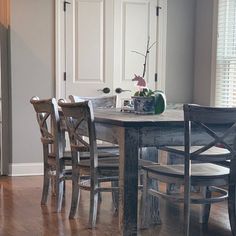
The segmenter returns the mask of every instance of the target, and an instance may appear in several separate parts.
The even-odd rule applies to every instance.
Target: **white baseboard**
[[[9,176],[28,176],[39,175],[43,175],[43,163],[41,162],[37,162],[39,163],[10,163],[9,166]]]

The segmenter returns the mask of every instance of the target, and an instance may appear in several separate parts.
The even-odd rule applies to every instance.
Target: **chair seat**
[[[114,157],[118,157],[119,155],[119,153],[115,152],[113,153],[109,151],[98,150],[98,157],[99,159],[104,158]],[[90,152],[81,152],[79,153],[81,160],[85,160],[86,158],[86,160],[90,158]]]
[[[214,164],[208,163],[201,163],[197,164],[192,164],[191,167],[191,177],[194,178],[214,178],[227,177],[229,174],[229,169],[225,167]],[[174,177],[179,178],[184,178],[184,165],[180,164],[176,165],[156,165],[146,166],[142,168],[146,170],[156,174]]]
[[[105,148],[105,149],[98,150],[98,157],[100,158],[113,157],[117,157],[119,156],[119,152],[117,152],[114,148],[114,151],[112,151],[108,149]],[[71,151],[65,151],[63,154],[63,160],[67,161],[71,161]],[[83,159],[89,159],[90,157],[90,152],[86,152],[87,151],[83,152],[80,152],[80,158]],[[49,157],[53,159],[55,159],[56,154],[53,152],[49,154]]]
[[[119,151],[119,146],[115,144],[111,143],[107,143],[107,141],[105,144],[101,143],[103,144],[97,143],[97,148],[100,149],[118,149]]]
[[[98,168],[101,169],[117,169],[118,171],[119,165],[119,158],[117,157],[110,157],[106,158],[99,158],[98,161]],[[80,167],[86,168],[90,168],[90,159],[86,159],[88,160],[81,160],[78,165]]]
[[[109,153],[113,155],[119,156],[119,146],[115,146],[109,145],[105,144],[107,145],[99,145],[97,146],[98,152],[99,153],[100,153],[104,152]]]
[[[139,164],[139,168],[141,168],[145,166],[156,165],[157,165],[157,163],[152,161],[143,159],[139,159],[138,166]]]
[[[209,162],[214,161],[227,160],[231,159],[231,156],[230,151],[224,148],[214,146],[212,147],[206,151],[205,151],[198,155],[198,160]],[[165,147],[161,147],[158,149],[181,155],[185,155],[184,146],[163,146]],[[195,152],[203,147],[204,146],[191,146],[190,152],[191,154],[191,158],[194,159],[194,152]]]
[[[99,181],[103,181],[114,180],[118,181],[119,171],[119,158],[117,157],[112,157],[108,158],[100,158],[98,159],[97,176],[99,179]],[[91,169],[91,160],[89,159],[85,160],[81,160],[78,165],[79,171],[81,176],[86,176],[90,175]],[[115,180],[114,178],[115,176]]]

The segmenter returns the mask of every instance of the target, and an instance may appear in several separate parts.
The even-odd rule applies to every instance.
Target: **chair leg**
[[[98,194],[98,199],[99,205],[102,201],[102,195],[100,191]],[[101,183],[99,181],[98,185],[100,188]]]
[[[56,183],[56,212],[61,212],[63,198],[64,192],[64,187],[65,181],[60,181],[59,176],[57,176]]]
[[[149,219],[150,215],[150,198],[148,194],[148,190],[150,186],[151,181],[148,179],[148,175],[147,171],[144,171],[143,176],[143,190],[141,198],[140,207],[140,215],[139,219],[140,229],[145,229],[149,227],[149,223],[150,223]]]
[[[89,219],[89,228],[91,228],[91,229],[96,227],[97,212],[98,206],[98,202],[99,192],[98,194],[97,190],[93,189],[90,192],[90,202]]]
[[[51,194],[54,198],[56,195],[56,190],[57,192],[56,188],[57,190],[56,184],[57,186],[56,179],[56,175],[51,175],[50,181],[51,179],[51,186],[50,184],[51,188]]]
[[[119,194],[118,190],[112,190],[112,198],[113,204],[115,211],[118,211],[119,201]],[[112,181],[111,184],[112,187],[118,187],[118,181]]]
[[[164,158],[161,158],[167,161],[166,162],[167,165],[179,164],[183,164],[183,158],[180,156],[176,154],[170,153],[164,151],[160,151],[161,156],[165,155],[164,156]],[[166,193],[170,195],[172,194],[176,194],[181,192],[181,185],[176,183],[167,183],[166,186]]]
[[[191,183],[190,178],[189,176],[185,176],[184,187],[184,236],[189,236],[190,220],[190,193]]]
[[[77,209],[80,196],[80,189],[78,184],[80,181],[80,177],[76,176],[72,176],[72,192],[71,207],[69,217],[69,219],[71,219],[75,218],[75,216]]]
[[[202,204],[201,203],[200,208],[199,223],[203,224],[207,224],[209,219],[211,204]],[[209,188],[204,186],[205,187],[201,187],[201,192],[203,197],[207,198],[211,198],[211,192]]]
[[[150,205],[149,212],[150,210],[150,224],[155,224],[153,225],[160,224],[161,224],[160,214],[159,207],[159,198],[155,196],[151,196],[153,195],[149,196],[150,199],[148,200]],[[150,180],[149,185],[150,186],[152,186],[152,188],[158,190],[159,186],[158,185],[158,181],[156,180]]]
[[[236,205],[236,188],[235,184],[230,184],[229,187],[228,192],[229,190],[228,205],[228,210],[230,223],[232,235],[235,236],[236,236],[236,208],[235,203]]]
[[[63,194],[63,201],[65,199],[66,193],[66,183],[64,179],[64,181]]]
[[[41,200],[41,205],[45,205],[47,202],[48,195],[50,182],[49,171],[49,169],[45,167],[44,168],[44,175],[43,184],[43,188]]]

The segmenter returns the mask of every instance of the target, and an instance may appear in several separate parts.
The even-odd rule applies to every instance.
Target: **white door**
[[[65,2],[61,0],[57,7],[57,47],[57,97],[67,97],[71,94],[86,96],[98,96],[104,94],[103,88],[108,88],[105,92],[110,92],[107,94],[115,94],[120,89],[132,91],[119,93],[119,97],[131,97],[135,89],[135,84],[132,80],[134,74],[141,75],[143,70],[144,57],[139,54],[145,54],[148,37],[150,37],[150,44],[157,42],[151,49],[148,58],[146,78],[149,88],[156,89],[155,78],[160,60],[157,60],[160,42],[158,38],[158,25],[157,8],[161,3],[156,0],[69,0]],[[160,1],[165,3],[165,0]]]
[[[156,14],[157,0],[120,0],[115,2],[114,22],[114,37],[115,41],[114,46],[114,73],[113,77],[114,79],[113,83],[114,89],[120,88],[123,90],[131,90],[123,92],[118,96],[121,98],[129,98],[134,94],[136,87],[136,82],[132,81],[134,74],[142,76],[143,72],[143,67],[147,45],[148,38],[150,38],[150,45],[155,44],[150,50],[147,63],[147,71],[145,77],[144,77],[148,84],[149,88],[155,89],[156,58],[157,15]]]

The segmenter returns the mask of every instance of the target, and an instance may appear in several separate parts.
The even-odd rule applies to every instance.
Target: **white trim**
[[[211,60],[211,76],[210,99],[210,105],[213,106],[215,105],[215,94],[216,76],[216,64],[217,46],[217,35],[218,17],[218,0],[214,0],[216,1],[213,1],[213,9],[212,28],[212,45],[211,49],[212,53]]]
[[[157,44],[158,42],[157,48],[158,46],[157,55],[157,68],[156,70],[158,74],[158,79],[155,90],[156,89],[161,90],[165,92],[166,76],[166,51],[167,31],[167,1],[165,0],[159,0],[158,2],[158,6],[161,7],[157,21],[158,21],[157,30]]]
[[[60,82],[63,75],[62,56],[62,46],[61,48],[62,42],[62,36],[63,36],[61,31],[62,27],[62,20],[63,18],[61,12],[62,14],[61,6],[62,8],[62,1],[55,0],[55,78],[56,76],[55,85],[55,95],[57,99],[63,97],[62,94],[62,82]]]
[[[43,163],[39,162],[35,163],[10,163],[9,166],[9,176],[28,176],[39,175],[43,175]]]

